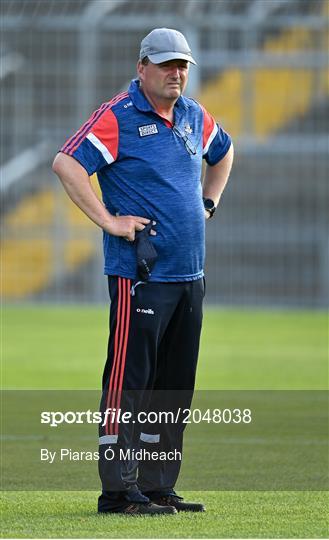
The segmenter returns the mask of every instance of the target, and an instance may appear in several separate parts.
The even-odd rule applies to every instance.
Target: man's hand
[[[129,216],[113,216],[110,222],[103,227],[104,230],[112,235],[116,236],[123,237],[128,241],[133,242],[135,239],[135,235],[136,231],[140,231],[144,229],[146,224],[150,223],[150,220],[146,218],[138,216]],[[150,233],[151,235],[155,236],[157,232],[152,229]],[[153,220],[152,225],[157,225]]]

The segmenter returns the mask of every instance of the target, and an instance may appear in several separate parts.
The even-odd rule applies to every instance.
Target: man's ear
[[[137,65],[137,73],[139,80],[142,80],[144,72],[144,66],[140,60],[138,60]]]

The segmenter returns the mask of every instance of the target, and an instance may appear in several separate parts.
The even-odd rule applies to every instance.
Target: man
[[[64,146],[54,160],[53,169],[62,182],[69,196],[104,232],[105,273],[108,277],[111,302],[108,356],[104,371],[101,410],[129,410],[135,415],[140,411],[178,410],[178,406],[189,408],[193,393],[202,320],[202,306],[204,291],[205,220],[213,216],[229,175],[233,159],[233,149],[230,138],[215,122],[209,113],[194,100],[182,96],[188,80],[189,63],[196,64],[185,37],[176,30],[161,28],[152,31],[143,39],[137,66],[138,79],[132,81],[128,89],[102,105]],[[123,424],[117,416],[100,429],[100,456],[99,469],[103,488],[98,505],[99,512],[122,512],[126,514],[172,514],[178,511],[204,511],[204,505],[186,502],[173,491],[180,468],[180,458],[170,461],[137,461],[133,457],[122,460],[119,451],[134,448],[182,451],[183,425]],[[99,201],[90,184],[89,176],[97,172],[104,204]],[[201,183],[202,157],[207,163],[203,187]],[[106,458],[109,447],[115,458],[111,461]]]

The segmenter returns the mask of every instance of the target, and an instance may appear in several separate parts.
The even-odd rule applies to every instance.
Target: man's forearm
[[[203,184],[203,197],[208,198],[213,200],[216,206],[217,206],[225,187],[229,177],[233,161],[234,151],[232,143],[230,148],[222,160],[217,163],[216,165],[212,166],[207,165],[204,179]]]

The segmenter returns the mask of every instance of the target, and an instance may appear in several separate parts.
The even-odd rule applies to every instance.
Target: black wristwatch
[[[214,214],[216,210],[216,208],[215,204],[213,200],[208,198],[203,198],[204,207],[209,213],[209,218],[213,217]]]

